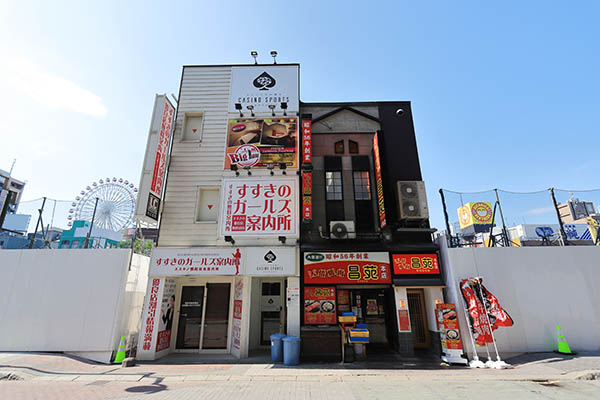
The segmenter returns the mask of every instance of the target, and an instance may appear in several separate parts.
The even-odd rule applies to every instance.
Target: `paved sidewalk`
[[[354,364],[305,364],[294,367],[286,367],[280,364],[181,364],[160,362],[146,363],[129,368],[100,364],[61,354],[41,353],[0,353],[0,377],[7,374],[23,380],[0,380],[0,399],[40,398],[47,399],[79,399],[134,398],[163,399],[188,398],[258,398],[262,400],[282,398],[348,398],[404,398],[398,393],[418,393],[426,398],[469,398],[472,393],[486,394],[489,398],[506,398],[506,390],[540,395],[549,398],[600,398],[600,353],[584,353],[571,357],[548,353],[524,355],[508,360],[515,367],[503,370],[475,369],[455,366],[447,367],[435,362],[421,362],[417,360],[408,360],[387,365],[382,363]],[[501,397],[494,394],[504,393]]]

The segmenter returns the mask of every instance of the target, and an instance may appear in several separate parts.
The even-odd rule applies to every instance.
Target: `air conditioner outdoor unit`
[[[335,239],[352,239],[356,238],[355,228],[354,221],[330,221],[330,238]]]
[[[421,220],[429,218],[425,186],[423,181],[397,181],[397,190],[399,210],[399,215],[401,220]]]

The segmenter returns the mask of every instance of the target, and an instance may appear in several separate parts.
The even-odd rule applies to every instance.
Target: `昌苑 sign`
[[[296,237],[298,233],[298,188],[298,183],[295,177],[264,179],[257,178],[237,179],[223,179],[220,230],[221,236],[249,236],[260,237],[279,236]]]
[[[347,252],[339,253],[327,252],[323,253],[307,252],[304,256],[304,284],[366,284],[391,283],[391,274],[389,262],[389,256],[387,252]]]
[[[272,166],[278,169],[282,163],[288,168],[298,168],[298,141],[297,118],[280,117],[274,118],[246,118],[232,119],[228,121],[226,154],[225,155],[224,169],[229,169],[233,164],[239,168],[249,167],[254,168],[266,168]]]
[[[409,274],[426,274],[424,275],[440,274],[438,259],[436,254],[393,254],[392,257],[394,274],[400,275]]]

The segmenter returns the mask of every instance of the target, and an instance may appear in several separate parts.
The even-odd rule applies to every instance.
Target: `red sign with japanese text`
[[[429,275],[436,274],[440,274],[437,255],[435,254],[393,254],[392,257],[394,274],[424,274]]]
[[[157,248],[153,249],[148,276],[175,276],[198,275],[244,275],[244,269],[243,258],[245,254],[243,249],[235,247],[224,248],[206,247],[207,248],[189,249],[167,248]]]
[[[455,305],[446,303],[447,304],[437,304],[436,309],[438,330],[440,333],[442,348],[444,350],[458,350],[462,349],[462,345],[460,335],[460,331],[458,321],[458,317]]]
[[[154,278],[152,281],[150,289],[146,318],[144,320],[144,325],[141,337],[142,345],[142,349],[145,351],[150,351],[152,348],[152,343],[154,328],[157,305],[158,295],[160,284],[160,279]]]
[[[235,179],[223,179],[220,229],[221,236],[230,236],[234,237],[245,236],[260,237],[279,236],[296,237],[298,228],[298,182],[296,177],[274,178],[269,179],[259,178]]]
[[[302,120],[302,145],[303,163],[312,163],[312,128],[311,124],[312,124],[310,120]]]
[[[388,253],[384,252],[355,252],[333,253],[310,253],[306,252],[304,256],[304,284],[372,284],[391,283],[391,276]]]
[[[304,318],[305,324],[336,324],[336,289],[333,287],[304,287]]]
[[[308,220],[312,220],[312,197],[310,196],[303,196],[303,219]]]
[[[402,309],[398,311],[399,327],[399,331],[410,331],[410,321],[409,317],[408,310]]]
[[[303,172],[302,175],[302,194],[306,196],[308,196],[312,195],[312,172]]]
[[[383,190],[383,186],[381,170],[381,164],[379,151],[378,138],[378,133],[376,132],[373,139],[373,149],[375,169],[377,195],[379,215],[380,226],[381,230],[387,226],[385,211]]]
[[[162,113],[160,130],[156,152],[151,184],[150,191],[160,199],[162,195],[162,191],[165,174],[166,162],[171,136],[171,130],[175,108],[167,101],[165,101]]]

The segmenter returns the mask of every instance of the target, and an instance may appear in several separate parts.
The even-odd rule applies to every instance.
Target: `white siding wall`
[[[162,247],[189,247],[219,245],[229,245],[222,238],[218,240],[218,224],[209,222],[195,222],[199,186],[220,187],[223,176],[235,176],[233,172],[223,170],[226,139],[227,122],[228,118],[240,117],[238,114],[227,114],[231,80],[231,66],[216,67],[184,67],[171,159],[168,173],[158,245]],[[184,117],[186,113],[203,113],[203,132],[201,141],[182,141]],[[236,246],[255,245],[269,245],[280,244],[276,238],[235,238]],[[252,170],[252,177],[269,177],[269,170]],[[239,179],[244,179],[246,172],[242,170]],[[295,171],[288,171],[288,175],[295,175]],[[287,245],[294,245],[294,241],[289,240]]]
[[[181,247],[217,244],[217,223],[195,223],[195,216],[198,186],[220,186],[223,172],[223,161],[228,114],[227,114],[231,76],[231,67],[184,67],[175,128],[175,134],[167,183],[160,231],[159,246],[172,246]],[[185,112],[203,112],[203,133],[201,142],[185,142],[181,141]]]

